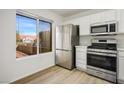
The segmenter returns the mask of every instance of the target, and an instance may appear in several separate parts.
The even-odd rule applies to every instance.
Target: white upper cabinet
[[[91,15],[91,24],[98,23],[102,23],[108,21],[115,21],[117,16],[115,15],[117,15],[116,10],[109,10],[107,11],[106,11],[98,13]]]
[[[89,35],[90,33],[90,16],[86,16],[81,18],[80,19],[80,24],[79,22],[80,28],[80,35]]]
[[[108,11],[102,12],[101,15],[101,21],[105,22],[108,21],[114,21],[118,18],[116,18],[117,16],[116,10],[110,10]]]
[[[98,14],[92,14],[90,17],[91,20],[90,21],[91,24],[95,23],[99,23],[101,21],[101,17],[100,13],[96,13]]]
[[[118,25],[118,32],[123,32],[124,34],[124,9],[118,10],[118,11],[117,15],[118,13],[117,17],[119,22]]]
[[[119,25],[118,26],[119,30],[118,28],[119,31],[117,32],[124,32],[124,10],[120,10],[114,9],[116,10],[108,10],[94,14],[88,15],[89,16],[84,16],[74,19],[76,18],[67,21],[65,22],[66,24],[71,23],[69,24],[79,25],[80,27],[80,36],[85,35],[89,35],[90,33],[90,25],[95,24],[99,24],[111,21],[118,21]]]
[[[110,10],[106,11],[94,14],[87,16],[81,17],[79,21],[80,29],[80,35],[89,35],[90,33],[90,25],[93,24],[98,23],[102,23],[110,21],[114,21],[117,20],[117,12],[116,11],[118,10]]]

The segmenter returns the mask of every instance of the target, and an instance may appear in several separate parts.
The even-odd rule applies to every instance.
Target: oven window
[[[108,70],[116,72],[116,57],[100,56],[102,55],[100,55],[88,54],[87,57],[87,65],[96,67]]]

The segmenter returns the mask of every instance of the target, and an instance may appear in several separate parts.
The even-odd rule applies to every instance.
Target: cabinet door
[[[80,35],[88,35],[90,32],[90,18],[91,17],[88,16],[80,18],[80,24],[79,22],[80,26]]]
[[[96,23],[100,23],[101,21],[101,14],[99,13],[95,13],[97,14],[93,14],[90,16],[91,20],[90,23],[92,24]]]
[[[76,52],[76,59],[79,60],[86,60],[86,52],[82,53],[84,52]]]
[[[101,19],[100,21],[102,22],[111,21],[115,21],[116,19],[116,13],[117,15],[116,10],[110,10],[108,11],[102,12],[100,13]]]
[[[118,77],[119,79],[124,81],[124,57],[119,57],[119,76]]]
[[[117,16],[117,14],[116,10],[110,10],[106,11],[98,13],[91,15],[91,24],[98,23],[102,23],[108,21],[115,21]]]
[[[122,10],[118,10],[118,14],[119,26],[118,24],[119,28],[118,30],[120,31],[118,32],[124,32],[124,9],[120,9]]]
[[[83,71],[87,69],[87,66],[86,65],[79,62],[75,64],[77,65],[76,66],[79,70],[83,70]]]
[[[85,70],[86,68],[86,62],[87,60],[86,57],[87,59],[86,54],[87,56],[86,51],[87,51],[86,47],[76,47],[76,67],[81,70]]]

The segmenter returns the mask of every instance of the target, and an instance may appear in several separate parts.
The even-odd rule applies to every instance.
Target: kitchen
[[[90,74],[110,81],[121,83],[123,83],[123,67],[120,66],[123,66],[123,26],[123,10],[109,10],[105,11],[87,16],[82,17],[78,18],[74,18],[74,16],[71,17],[74,19],[69,18],[67,19],[70,19],[64,22],[66,25],[67,23],[71,24],[80,25],[80,46],[76,46],[76,66],[77,68]],[[103,68],[101,70],[101,72],[99,68]],[[111,51],[111,50],[115,50],[116,51]],[[116,72],[116,74],[114,73],[112,72]],[[110,53],[110,54],[107,53],[111,52]],[[114,56],[113,54],[114,52]],[[97,68],[94,68],[95,67]]]
[[[111,83],[124,83],[124,71],[123,73],[124,67],[124,57],[124,44],[123,40],[124,32],[124,10],[114,9],[85,9],[73,15],[67,16],[60,22],[56,24],[56,31],[53,30],[52,35],[52,43],[53,41],[52,49],[52,53],[50,56],[45,58],[46,62],[51,60],[52,59],[53,64],[49,64],[48,68],[45,63],[43,69],[40,69],[40,65],[39,67],[32,61],[32,62],[36,67],[37,68],[26,70],[28,71],[23,73],[23,71],[19,70],[20,74],[14,76],[10,79],[5,80],[6,82],[13,83],[17,83],[28,80],[32,80],[33,77],[40,81],[40,78],[34,76],[38,76],[38,72],[43,70],[44,72],[41,72],[39,77],[41,77],[42,78],[47,76],[42,77],[42,73],[49,72],[46,74],[50,73],[51,76],[52,74],[51,69],[55,70],[56,69],[63,70],[65,69],[69,73],[74,70],[74,71],[78,69],[78,70],[81,71],[76,73],[80,73],[88,75],[99,79],[107,81]],[[42,59],[49,54],[47,53],[39,55],[38,54],[38,58],[36,55],[32,56],[34,60],[35,59],[40,62],[41,58]],[[25,62],[24,64],[28,64],[31,62],[27,63],[25,60],[31,61],[30,60],[25,57],[24,59],[15,59],[19,64],[24,60]],[[57,12],[59,11],[54,9],[52,10],[48,10],[51,11],[57,14],[61,14],[62,10],[58,10],[61,12]],[[45,70],[56,65],[60,65],[57,67],[49,69],[51,70],[44,71]],[[64,58],[62,58],[61,51],[66,53],[62,53],[64,56]],[[58,36],[56,40],[57,41],[54,41],[57,34]],[[4,72],[2,79],[6,75]],[[73,10],[69,9],[66,13]],[[66,63],[65,62],[62,66],[63,61],[64,59]],[[36,11],[37,15],[40,12]],[[66,31],[71,31],[67,34]],[[28,66],[24,65],[25,69]],[[63,72],[62,71],[59,75],[63,74]],[[56,33],[60,31],[62,34],[58,33]],[[32,12],[31,10],[27,10],[27,11]],[[51,16],[48,15],[50,19]],[[71,82],[73,83],[73,78]],[[59,63],[59,61],[62,61],[62,62]],[[32,82],[35,83],[35,80]],[[34,12],[35,14],[35,10],[33,10]],[[59,42],[59,38],[61,39]],[[39,56],[43,56],[42,58]],[[74,74],[74,76],[72,78],[76,76]],[[39,82],[37,81],[37,83],[41,83]],[[61,77],[65,78],[64,76]],[[25,78],[28,77],[29,79]],[[77,11],[79,11],[78,8]],[[32,72],[29,71],[32,70]],[[63,34],[66,33],[65,35]],[[58,57],[59,54],[59,59]],[[52,84],[52,79],[51,82]]]

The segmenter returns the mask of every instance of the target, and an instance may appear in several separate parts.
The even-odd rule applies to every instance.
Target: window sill
[[[48,52],[35,55],[26,56],[18,58],[16,58],[16,61],[29,59],[37,57],[42,55],[46,55],[54,52],[52,51]]]

